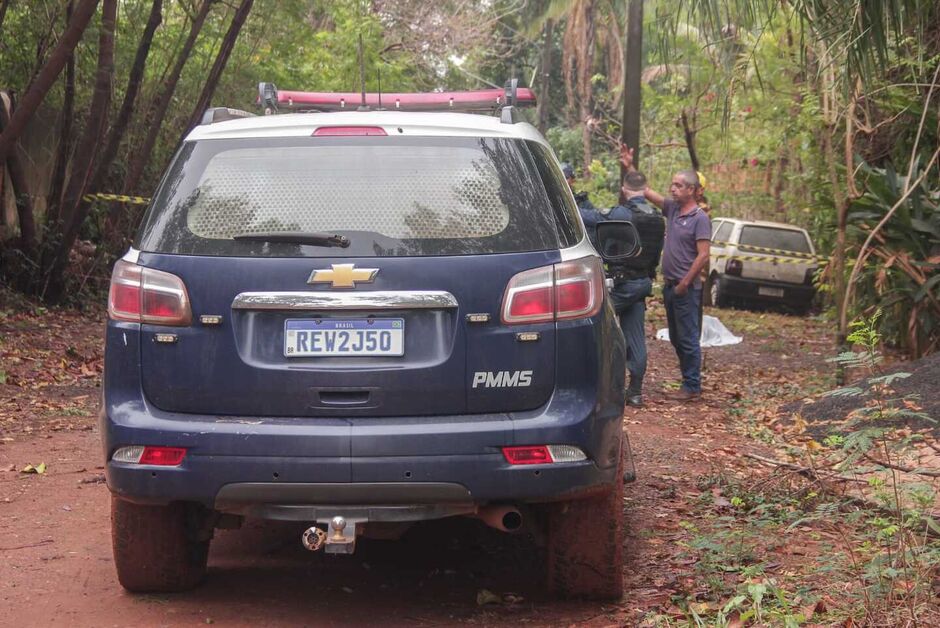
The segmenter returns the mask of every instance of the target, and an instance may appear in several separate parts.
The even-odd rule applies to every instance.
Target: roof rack
[[[225,107],[210,108],[205,111],[199,125],[205,125],[228,120],[239,119],[249,117],[255,117],[256,114],[237,109]]]
[[[274,83],[259,83],[259,93],[257,101],[266,116],[283,111],[302,112],[354,111],[360,108],[364,99],[367,107],[379,110],[393,110],[417,112],[445,111],[479,113],[500,113],[502,122],[513,123],[518,121],[515,108],[536,105],[535,93],[530,88],[518,88],[518,79],[510,79],[503,90],[498,88],[483,90],[443,92],[364,93],[350,92],[311,92],[278,90]]]

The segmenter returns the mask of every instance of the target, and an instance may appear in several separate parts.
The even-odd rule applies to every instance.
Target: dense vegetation
[[[82,199],[91,191],[148,196],[182,137],[209,104],[253,109],[256,83],[271,80],[283,88],[354,91],[358,86],[358,40],[362,37],[366,88],[402,91],[497,86],[512,75],[537,88],[542,105],[527,115],[547,134],[560,158],[580,167],[581,183],[600,205],[615,202],[619,170],[615,156],[625,105],[636,110],[637,93],[623,94],[628,3],[605,0],[498,0],[486,2],[389,0],[0,0],[0,88],[17,94],[11,120],[3,119],[0,153],[10,172],[3,191],[15,212],[0,212],[3,280],[52,302],[79,297],[127,245],[142,211],[141,205]],[[934,350],[940,341],[940,272],[940,166],[937,162],[940,98],[940,7],[930,0],[658,0],[643,2],[639,165],[660,190],[675,169],[694,163],[706,175],[713,214],[784,220],[807,226],[830,263],[818,278],[844,337],[850,319],[881,306],[884,337],[916,356]]]

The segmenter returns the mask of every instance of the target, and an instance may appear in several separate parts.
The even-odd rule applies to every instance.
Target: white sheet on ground
[[[701,347],[712,347],[732,345],[742,342],[743,338],[733,335],[721,322],[718,318],[706,315],[703,318],[701,341]],[[656,339],[669,341],[669,332],[666,327],[657,331]]]

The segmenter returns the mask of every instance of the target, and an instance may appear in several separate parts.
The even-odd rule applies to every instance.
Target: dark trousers
[[[631,396],[641,394],[643,381],[647,368],[647,351],[645,335],[645,314],[646,308],[645,299],[652,293],[652,282],[648,277],[617,282],[610,292],[613,307],[617,314],[620,326],[626,342],[627,354],[627,368],[630,378],[627,394]]]
[[[690,392],[701,393],[701,356],[700,339],[701,335],[700,308],[702,296],[702,288],[689,288],[685,295],[680,296],[675,294],[675,285],[666,284],[663,290],[670,340],[679,359],[683,388]]]

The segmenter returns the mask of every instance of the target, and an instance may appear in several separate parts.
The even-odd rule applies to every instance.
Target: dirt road
[[[92,626],[220,624],[241,626],[359,624],[408,625],[493,624],[566,625],[636,625],[652,611],[668,612],[674,598],[695,587],[691,573],[697,559],[681,541],[690,521],[702,510],[701,477],[714,473],[741,473],[740,451],[760,452],[762,446],[729,421],[729,408],[786,386],[795,370],[820,378],[827,372],[825,338],[815,325],[781,316],[740,315],[734,329],[747,337],[742,345],[708,350],[705,401],[680,406],[666,400],[665,393],[677,377],[676,360],[668,343],[652,340],[646,409],[625,411],[624,425],[633,445],[640,479],[626,491],[628,582],[621,604],[556,602],[540,591],[539,550],[526,539],[503,535],[467,518],[414,527],[401,542],[362,541],[353,557],[312,555],[302,549],[298,525],[250,524],[239,530],[218,532],[211,548],[209,580],[195,592],[176,595],[131,595],[120,589],[113,572],[109,532],[109,494],[102,477],[102,457],[94,414],[100,361],[100,316],[42,313],[0,320],[6,383],[0,386],[0,586],[0,626],[47,625]],[[21,473],[24,464],[46,462],[45,474]],[[484,589],[505,601],[481,606]],[[649,330],[661,325],[661,311],[654,308]],[[737,314],[720,313],[726,322]]]

